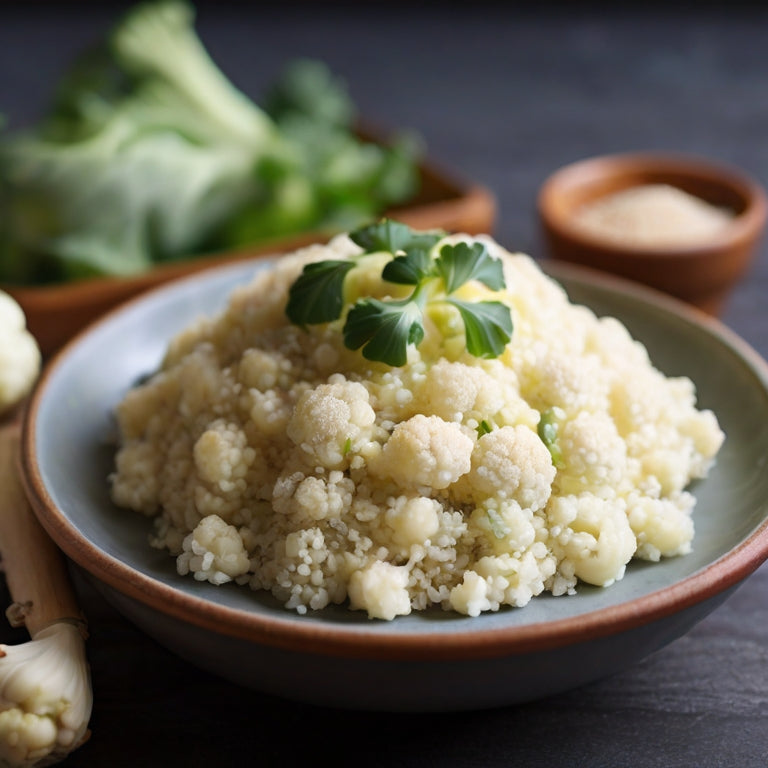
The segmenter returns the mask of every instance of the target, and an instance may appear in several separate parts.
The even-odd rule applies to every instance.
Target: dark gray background
[[[198,28],[214,59],[236,84],[256,99],[286,61],[301,55],[321,58],[346,80],[363,117],[383,130],[410,128],[422,135],[432,160],[447,171],[490,187],[498,198],[497,238],[507,247],[545,258],[535,213],[536,192],[548,174],[567,162],[607,152],[655,149],[688,152],[736,165],[768,183],[768,11],[752,4],[602,4],[450,4],[385,4],[215,3],[198,3]],[[376,715],[330,711],[274,700],[220,681],[185,664],[138,632],[81,583],[92,634],[89,646],[96,700],[92,740],[66,761],[71,766],[156,766],[303,765],[315,760],[338,765],[399,766],[631,766],[661,768],[675,766],[764,768],[768,763],[768,571],[764,565],[725,604],[685,636],[627,671],[579,690],[525,706],[459,715]],[[14,125],[33,119],[45,103],[62,67],[80,46],[106,30],[126,3],[33,3],[0,5],[0,109]],[[765,246],[726,309],[722,319],[766,357],[768,353],[767,263]],[[4,628],[0,640],[24,639]]]

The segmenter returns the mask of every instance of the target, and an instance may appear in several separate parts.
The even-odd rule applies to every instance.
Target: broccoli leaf
[[[305,116],[311,125],[326,125],[347,128],[352,125],[356,116],[356,110],[347,90],[345,83],[339,78],[322,62],[309,59],[297,59],[289,63],[267,92],[264,101],[264,109],[278,122],[293,119],[298,115]]]

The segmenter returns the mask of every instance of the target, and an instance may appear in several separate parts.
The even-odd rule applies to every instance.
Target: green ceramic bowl
[[[24,482],[37,515],[56,543],[126,617],[163,644],[195,664],[238,683],[289,698],[325,705],[397,711],[461,710],[513,704],[571,688],[626,667],[678,637],[713,610],[768,557],[768,428],[768,367],[756,353],[716,320],[645,288],[593,274],[576,267],[551,264],[546,269],[564,284],[573,300],[621,319],[648,349],[655,364],[669,375],[688,375],[697,383],[700,406],[715,410],[727,437],[710,478],[694,486],[696,531],[693,553],[656,564],[631,563],[625,578],[608,589],[582,587],[574,597],[538,597],[527,606],[469,618],[436,609],[380,623],[339,606],[302,617],[287,611],[267,594],[200,583],[177,575],[173,558],[148,546],[149,520],[115,508],[109,500],[107,477],[112,467],[113,409],[135,381],[157,367],[169,338],[201,314],[220,311],[232,289],[271,264],[262,260],[222,267],[164,286],[109,314],[70,343],[48,365],[31,400],[24,426],[22,452]]]

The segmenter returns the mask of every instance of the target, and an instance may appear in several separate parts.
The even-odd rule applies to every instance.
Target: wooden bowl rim
[[[712,161],[690,154],[664,152],[634,152],[590,157],[561,167],[546,179],[539,192],[537,203],[538,211],[543,224],[551,233],[582,248],[639,260],[646,259],[660,260],[667,256],[695,258],[712,256],[732,249],[750,244],[758,238],[768,219],[768,196],[764,188],[749,174],[732,166]],[[744,208],[723,231],[703,244],[672,246],[665,245],[655,246],[619,243],[588,232],[573,222],[572,209],[562,203],[566,192],[605,180],[620,178],[632,179],[650,176],[658,177],[660,184],[664,177],[685,177],[727,189],[743,201]],[[620,188],[628,188],[636,185],[631,181]]]

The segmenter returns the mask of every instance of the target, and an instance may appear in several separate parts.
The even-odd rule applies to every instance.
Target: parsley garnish
[[[424,336],[424,315],[427,305],[442,302],[455,306],[464,324],[467,350],[476,357],[493,358],[501,353],[511,338],[512,322],[509,306],[497,301],[463,301],[452,295],[469,281],[477,280],[495,292],[505,287],[502,263],[491,256],[483,243],[444,244],[435,256],[434,249],[446,233],[438,231],[417,232],[402,223],[386,219],[351,233],[350,237],[364,252],[351,260],[332,260],[308,264],[290,289],[286,313],[292,322],[301,326],[332,321],[341,317],[344,307],[344,285],[347,275],[357,264],[358,259],[373,253],[391,253],[394,258],[383,267],[382,278],[391,283],[414,286],[407,298],[382,300],[371,297],[359,299],[349,310],[343,330],[345,345],[352,350],[361,348],[364,358],[400,367],[406,362],[408,345],[418,346]]]

